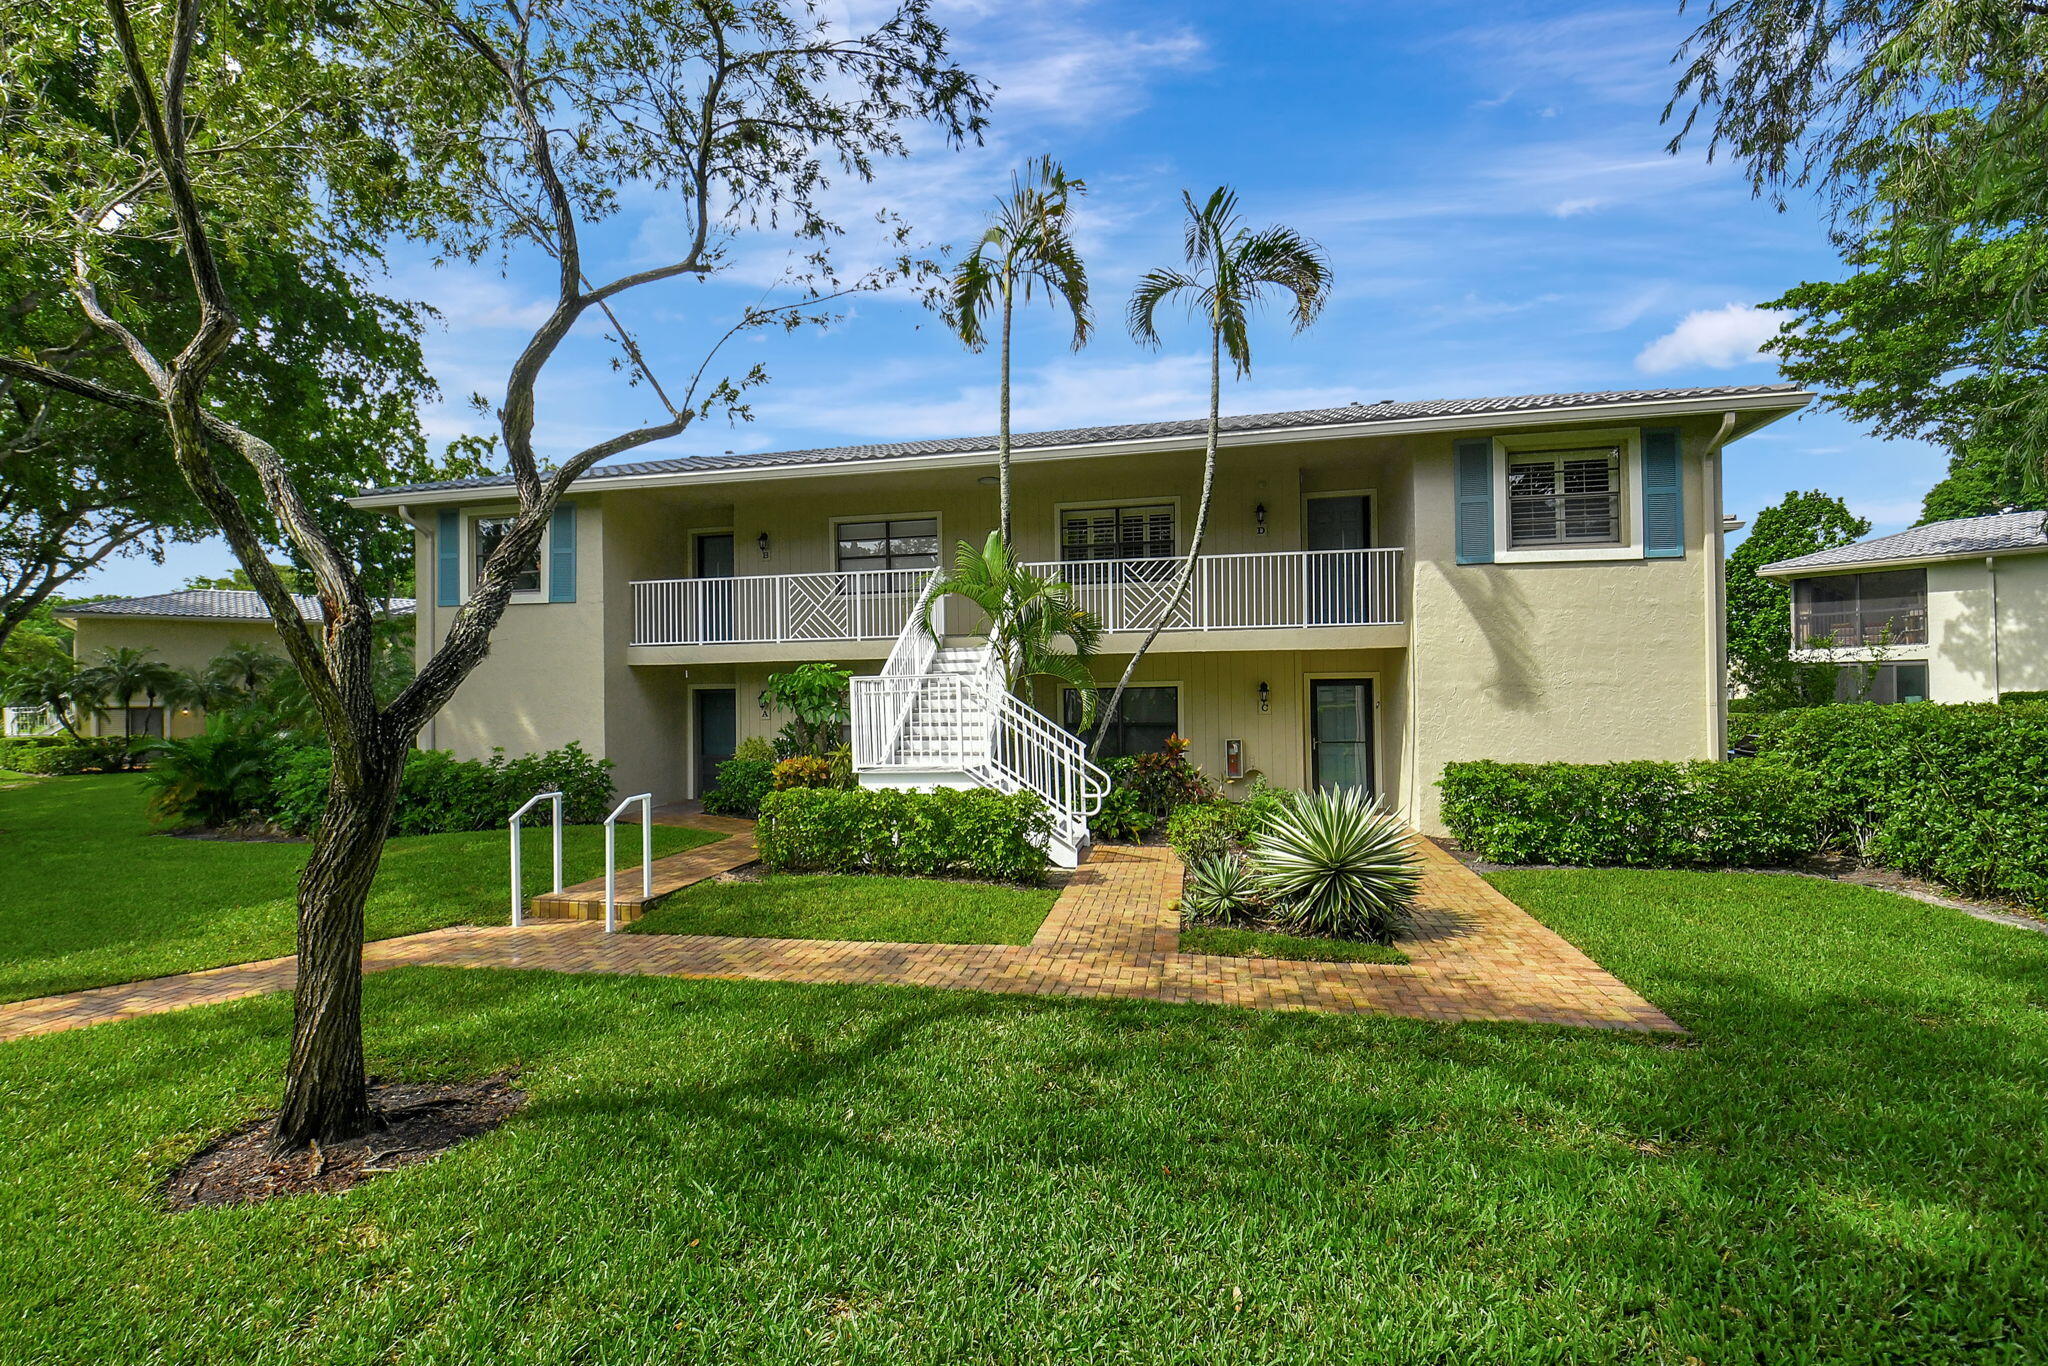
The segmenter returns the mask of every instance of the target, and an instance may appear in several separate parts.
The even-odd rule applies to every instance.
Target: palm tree
[[[1128,328],[1141,345],[1159,346],[1155,315],[1162,302],[1184,295],[1192,312],[1204,318],[1210,329],[1210,399],[1200,499],[1188,551],[1171,594],[1122,673],[1090,752],[1098,753],[1133,675],[1165,624],[1185,598],[1205,538],[1217,461],[1220,417],[1221,362],[1227,352],[1239,379],[1250,374],[1249,315],[1270,289],[1284,290],[1292,299],[1290,311],[1297,334],[1311,324],[1322,310],[1331,282],[1331,269],[1319,245],[1293,229],[1278,225],[1252,232],[1238,218],[1236,193],[1221,186],[1200,206],[1184,190],[1186,270],[1165,268],[1148,271],[1134,292],[1127,309]]]
[[[924,603],[923,628],[937,640],[934,613],[941,595],[963,596],[982,610],[988,620],[988,641],[1003,669],[1005,688],[1014,695],[1027,680],[1047,676],[1076,689],[1082,700],[1084,728],[1093,721],[1096,686],[1086,662],[1098,647],[1102,627],[1093,613],[1074,605],[1072,585],[1033,573],[1012,557],[999,532],[994,532],[980,550],[963,541],[958,544],[954,569],[939,581]]]
[[[255,644],[238,643],[229,646],[211,660],[206,667],[206,676],[210,681],[244,693],[254,693],[267,681],[277,675],[285,666],[284,660],[278,655]]]
[[[164,694],[169,702],[196,708],[210,715],[224,711],[248,695],[243,689],[220,675],[213,667],[222,661],[216,659],[204,670],[186,669],[174,671]]]
[[[178,683],[176,671],[162,662],[148,658],[152,651],[133,647],[101,650],[90,671],[105,702],[116,708],[127,708],[133,696],[140,692],[145,698],[146,706],[155,707],[158,697],[176,690]]]
[[[74,742],[83,742],[72,721],[74,715],[81,719],[89,712],[97,710],[101,697],[97,678],[89,671],[80,670],[68,661],[51,661],[19,669],[6,679],[5,698],[8,705],[42,707],[53,717]]]
[[[1061,165],[1047,157],[1034,157],[1014,176],[1010,193],[1000,198],[989,226],[972,252],[954,268],[946,316],[961,340],[976,353],[987,345],[985,321],[991,311],[1000,306],[999,358],[1000,378],[998,450],[999,532],[1006,546],[1011,540],[1011,345],[1014,310],[1019,294],[1027,303],[1040,287],[1049,302],[1064,300],[1072,318],[1072,346],[1079,351],[1092,328],[1085,268],[1070,231],[1069,212],[1072,200],[1087,192],[1084,181],[1067,177]]]

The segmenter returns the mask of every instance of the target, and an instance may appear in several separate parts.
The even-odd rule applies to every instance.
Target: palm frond
[[[984,320],[1000,298],[1003,268],[978,246],[976,251],[963,258],[954,269],[948,291],[945,315],[948,324],[972,352],[985,349],[987,338]],[[982,247],[989,245],[985,236]]]
[[[1275,225],[1244,238],[1235,251],[1242,279],[1254,294],[1269,285],[1287,290],[1292,296],[1291,312],[1297,333],[1312,324],[1326,301],[1333,275],[1327,257],[1319,245],[1290,227]]]
[[[1132,337],[1141,344],[1157,347],[1160,343],[1155,324],[1156,310],[1162,302],[1184,291],[1191,291],[1200,296],[1204,291],[1200,280],[1185,272],[1169,268],[1160,268],[1146,272],[1133,292],[1127,308],[1127,325]]]

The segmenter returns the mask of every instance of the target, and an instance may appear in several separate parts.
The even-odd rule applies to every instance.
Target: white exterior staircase
[[[940,578],[936,570],[879,675],[853,679],[851,701],[854,765],[864,786],[921,788],[982,787],[1001,792],[1035,791],[1052,816],[1048,853],[1057,866],[1075,867],[1084,859],[1089,841],[1088,822],[1109,789],[1109,776],[1087,759],[1083,743],[1008,692],[999,662],[987,642],[943,645],[924,628],[922,607]]]

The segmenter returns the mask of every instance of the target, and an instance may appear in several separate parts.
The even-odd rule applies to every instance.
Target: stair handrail
[[[1098,812],[1111,783],[1109,775],[1087,758],[1085,745],[1078,738],[1017,698],[1009,689],[1004,666],[993,645],[984,645],[980,680],[986,727],[986,765],[1013,783],[1036,792],[1052,811],[1061,835],[1076,842],[1085,837],[1088,817]],[[1021,763],[1009,761],[1011,741],[1032,757]]]
[[[642,896],[643,904],[652,897],[652,841],[651,792],[626,797],[605,819],[605,933],[616,933],[616,855],[615,846],[616,824],[621,814],[636,803],[640,805],[643,837],[643,885]]]
[[[939,638],[924,625],[927,607],[944,576],[943,569],[934,567],[904,623],[879,675],[884,679],[916,679],[926,675],[940,648]],[[877,759],[887,764],[899,754],[903,735],[916,706],[920,688],[896,686],[861,688],[857,679],[853,699],[885,697],[884,705],[892,708],[869,733],[878,741]],[[944,634],[944,602],[938,604],[937,633]]]
[[[511,923],[514,928],[523,927],[525,904],[522,889],[523,875],[521,818],[541,801],[552,801],[552,855],[553,893],[561,893],[563,886],[563,857],[564,793],[559,790],[538,792],[512,813],[509,819],[510,841]]]

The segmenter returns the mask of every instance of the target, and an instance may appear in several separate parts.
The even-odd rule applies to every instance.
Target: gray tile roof
[[[1356,404],[1339,407],[1222,417],[1222,433],[1261,432],[1334,425],[1578,408],[1618,404],[1781,394],[1793,399],[1803,393],[1797,386],[1781,384],[1568,393]],[[974,436],[748,454],[702,455],[597,466],[578,482],[702,471],[741,470],[994,451],[995,436]],[[1013,434],[1013,449],[1024,450],[1200,436],[1206,432],[1206,418],[1189,419]],[[510,485],[509,475],[370,488],[364,494],[425,493]]]
[[[1973,557],[1993,552],[2048,548],[2048,516],[2040,512],[2012,512],[1935,522],[1890,535],[1768,564],[1759,573],[1781,573],[1854,566],[1867,563]]]
[[[268,620],[270,615],[259,594],[246,590],[187,590],[168,593],[77,604],[57,609],[60,616],[94,615],[132,617],[164,617],[227,620]],[[295,597],[301,614],[312,620],[323,616],[319,599],[304,595]],[[393,599],[390,606],[394,615],[412,615],[415,606],[412,599]]]

